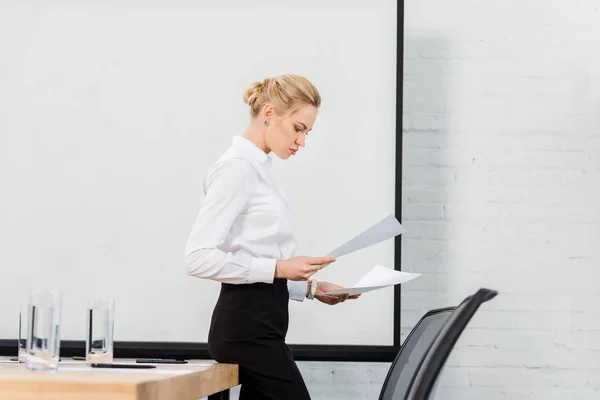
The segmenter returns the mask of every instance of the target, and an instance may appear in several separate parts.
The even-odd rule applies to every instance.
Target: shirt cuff
[[[277,259],[257,258],[252,258],[252,267],[250,272],[249,283],[254,283],[258,282],[267,283],[273,283]]]
[[[308,281],[292,281],[288,280],[287,285],[288,285],[289,299],[297,301],[303,301],[306,296]]]

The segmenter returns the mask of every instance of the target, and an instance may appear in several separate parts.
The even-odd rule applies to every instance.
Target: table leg
[[[228,389],[221,392],[208,396],[208,400],[229,400],[230,398],[230,393],[229,389]]]

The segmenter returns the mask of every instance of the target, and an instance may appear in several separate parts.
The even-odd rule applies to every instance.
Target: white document
[[[394,215],[390,215],[374,225],[334,250],[327,255],[329,256],[338,257],[378,243],[392,238],[405,232],[405,230]]]
[[[339,295],[346,294],[353,295],[371,291],[408,282],[422,275],[418,273],[411,273],[395,270],[378,265],[376,265],[356,283],[353,287],[327,292],[325,294],[334,295]]]

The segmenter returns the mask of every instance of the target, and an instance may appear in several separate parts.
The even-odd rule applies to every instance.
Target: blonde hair
[[[315,86],[306,78],[295,74],[284,74],[274,77],[265,79],[261,82],[255,82],[249,85],[246,89],[243,96],[244,102],[250,106],[250,112],[252,117],[256,117],[266,104],[271,104],[279,115],[289,115],[304,105],[311,105],[319,109],[321,102],[321,98],[319,93]]]

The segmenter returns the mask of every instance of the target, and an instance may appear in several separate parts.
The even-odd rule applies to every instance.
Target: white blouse
[[[185,259],[188,275],[233,284],[246,284],[258,282],[272,283],[274,279],[276,260],[291,258],[295,252],[296,244],[293,233],[291,211],[285,197],[277,187],[272,172],[272,158],[253,143],[242,136],[235,136],[230,147],[209,170],[203,182],[204,202],[195,221],[185,249]],[[306,297],[307,281],[287,281],[290,299],[301,301]]]

